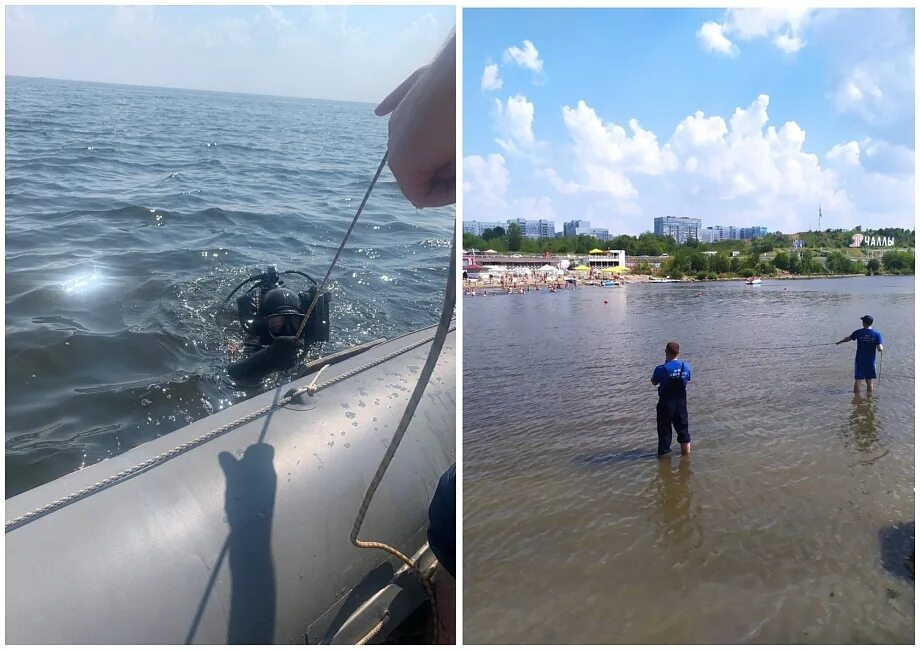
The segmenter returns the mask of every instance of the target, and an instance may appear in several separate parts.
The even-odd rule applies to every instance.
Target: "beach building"
[[[608,250],[594,249],[588,254],[587,265],[593,269],[600,269],[610,267],[620,266],[627,267],[627,258],[625,250]]]

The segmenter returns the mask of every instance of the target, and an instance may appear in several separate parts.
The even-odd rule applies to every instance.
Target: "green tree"
[[[716,273],[729,273],[731,266],[730,258],[723,252],[718,252],[717,254],[711,257],[709,266],[710,270]]]
[[[773,263],[775,268],[788,271],[790,266],[790,257],[788,253],[782,252],[777,252],[773,259]]]
[[[886,271],[890,271],[895,273],[912,271],[914,267],[914,254],[908,251],[887,251],[882,257],[882,263]]]
[[[868,275],[873,275],[880,272],[882,265],[878,258],[872,258],[868,260],[866,266]]]
[[[508,250],[513,251],[519,251],[522,243],[521,227],[516,223],[512,223],[508,225],[507,236],[507,242]]]

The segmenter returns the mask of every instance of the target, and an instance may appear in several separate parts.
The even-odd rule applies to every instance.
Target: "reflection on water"
[[[694,505],[691,484],[693,473],[690,466],[690,456],[680,456],[675,468],[670,457],[664,457],[658,460],[658,472],[655,487],[656,505],[659,513],[657,544],[663,547],[671,564],[686,559],[688,551],[700,548],[703,544],[703,531],[696,522],[700,509],[700,505]]]
[[[864,396],[854,395],[852,402],[853,406],[849,421],[852,443],[855,449],[862,452],[871,451],[878,442],[876,418],[876,405],[874,399],[870,396]]]
[[[703,298],[695,295],[700,285],[654,285],[464,298],[464,639],[470,643],[908,643],[914,640],[914,586],[887,566],[907,562],[905,556],[883,564],[881,546],[901,548],[886,531],[914,520],[914,278],[876,278],[770,283],[753,289],[740,283],[707,283]],[[668,340],[676,340],[695,373],[687,392],[693,455],[656,460],[655,390],[648,381]],[[872,313],[886,343],[885,373],[872,397],[853,398],[853,350],[832,343],[855,328],[864,313]]]

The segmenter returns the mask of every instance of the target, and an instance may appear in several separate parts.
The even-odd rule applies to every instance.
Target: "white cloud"
[[[537,220],[538,219],[554,219],[556,215],[552,199],[546,196],[541,196],[537,197],[525,197],[513,200],[511,204],[511,213],[521,218]]]
[[[492,115],[495,127],[501,137],[495,140],[506,152],[519,153],[532,147],[535,141],[532,125],[534,117],[534,104],[530,102],[523,95],[519,94],[508,98],[507,104],[503,104],[500,99],[494,99]]]
[[[482,75],[481,86],[482,91],[488,91],[501,89],[503,82],[499,75],[499,69],[497,64],[487,64]]]
[[[629,122],[631,135],[622,127],[614,123],[605,123],[590,106],[581,99],[574,109],[565,105],[562,112],[564,123],[571,138],[576,170],[580,177],[578,181],[565,181],[553,175],[546,176],[561,192],[563,187],[570,191],[583,191],[605,193],[617,198],[627,198],[636,196],[636,190],[627,175],[630,171],[641,174],[658,175],[676,166],[676,159],[668,147],[660,148],[655,134],[642,128],[638,121],[634,119]]]
[[[704,50],[729,55],[733,55],[737,54],[737,49],[731,41],[724,35],[722,26],[717,23],[711,22],[705,22],[697,32],[697,36],[703,46]]]
[[[506,194],[510,179],[504,157],[499,154],[491,154],[484,158],[478,155],[469,155],[464,157],[463,187],[465,219],[496,220],[496,215],[504,213],[507,209]]]
[[[889,58],[873,57],[854,66],[842,75],[832,96],[836,108],[841,112],[855,115],[871,125],[882,125],[889,124],[905,117],[913,107],[914,81],[914,67],[913,52],[906,52]]]
[[[792,54],[803,48],[805,44],[801,38],[791,33],[777,35],[773,40],[773,43],[781,50],[788,54]]]
[[[554,155],[554,168],[537,168],[534,174],[570,201],[585,201],[606,205],[612,219],[634,215],[640,225],[634,233],[649,227],[642,220],[675,211],[701,217],[708,224],[724,221],[741,224],[760,224],[787,232],[812,228],[817,204],[824,205],[825,227],[848,227],[857,223],[913,227],[913,150],[877,140],[839,144],[821,157],[807,150],[807,132],[793,120],[774,126],[769,123],[769,96],[761,94],[745,107],[738,107],[729,118],[697,112],[681,120],[663,145],[655,133],[644,129],[636,120],[630,120],[628,129],[603,119],[582,100],[575,108],[565,107],[562,116],[570,138],[570,158]],[[876,200],[878,191],[886,192],[885,200]],[[556,169],[572,170],[561,175]]]
[[[536,73],[541,73],[543,70],[543,62],[539,57],[539,53],[537,49],[531,41],[525,40],[521,49],[515,46],[507,48],[504,53],[504,58],[505,62],[513,62],[524,69],[528,69]]]
[[[793,54],[803,48],[806,44],[803,36],[815,10],[798,8],[783,8],[753,9],[743,8],[726,10],[722,23],[714,22],[705,22],[697,32],[697,36],[704,50],[728,55],[737,55],[740,51],[730,38],[746,41],[758,38],[769,38],[777,48],[788,54]]]
[[[523,196],[509,199],[507,195],[510,182],[510,175],[504,158],[499,154],[491,154],[485,157],[478,155],[469,155],[464,157],[464,179],[463,183],[464,201],[463,209],[465,220],[502,221],[509,218],[552,219],[556,216],[552,198],[545,196]]]

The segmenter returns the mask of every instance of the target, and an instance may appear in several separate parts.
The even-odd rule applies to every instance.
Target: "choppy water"
[[[217,305],[236,284],[270,263],[323,277],[386,147],[386,120],[374,116],[372,105],[6,77],[6,485],[7,497],[181,427],[243,397],[226,378],[227,347],[238,332],[216,324]],[[434,324],[439,314],[453,233],[453,209],[417,211],[401,196],[388,169],[380,180],[332,276],[332,342],[311,349],[313,355]]]
[[[464,640],[470,643],[801,643],[911,643],[914,638],[914,584],[904,567],[903,542],[911,546],[914,522],[914,278],[875,278],[774,282],[756,288],[737,283],[648,285],[464,298]],[[654,459],[656,391],[648,381],[668,339],[678,341],[695,374],[687,392],[694,449],[690,458]],[[886,340],[879,389],[872,399],[853,399],[852,372],[855,344],[831,345],[860,326],[859,317],[871,313]]]

